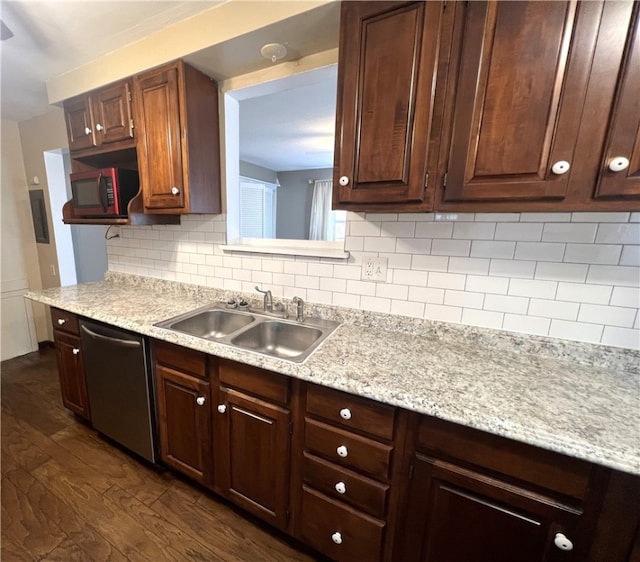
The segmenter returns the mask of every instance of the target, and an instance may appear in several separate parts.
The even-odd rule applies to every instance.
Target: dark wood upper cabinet
[[[457,15],[454,31],[454,60],[458,61],[458,72],[451,75],[456,84],[455,107],[444,201],[559,199],[563,198],[566,193],[587,83],[594,38],[583,25],[592,21],[577,2],[506,2],[473,2],[456,4]]]
[[[621,69],[613,110],[598,179],[596,194],[597,198],[628,196],[640,197],[640,21],[640,4],[635,3],[629,27],[623,65]],[[624,18],[619,29],[626,29]],[[621,11],[625,6],[613,6]]]
[[[442,2],[347,2],[342,3],[339,55],[333,207],[342,209],[359,210],[416,210],[429,208],[432,203],[426,192],[428,150],[433,114],[434,89],[439,46],[442,9]]]
[[[65,119],[70,149],[72,153],[80,151],[76,156],[89,157],[102,151],[124,148],[133,148],[134,128],[131,105],[131,85],[129,80],[109,85],[78,97],[65,101],[64,105]]]
[[[178,214],[189,213],[219,213],[221,204],[219,132],[217,86],[210,78],[182,62],[178,61],[143,73],[134,79],[134,99],[138,162],[145,212]]]

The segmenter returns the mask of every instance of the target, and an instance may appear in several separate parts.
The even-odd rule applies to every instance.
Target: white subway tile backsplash
[[[182,224],[119,228],[121,237],[108,242],[109,269],[253,293],[256,283],[269,288],[277,298],[299,296],[315,303],[358,308],[515,331],[637,348],[640,331],[640,213],[448,213],[445,221],[431,213],[348,213],[345,247],[352,255],[348,260],[326,259],[252,253],[223,252],[218,245],[225,242],[226,216],[182,216]],[[388,273],[386,282],[368,282],[360,280],[362,259],[369,254],[388,258]]]
[[[601,342],[602,344],[635,349],[640,349],[640,331],[637,329],[628,329],[616,327],[605,326]]]
[[[529,304],[529,298],[525,297],[520,297],[491,294],[487,294],[484,300],[484,304],[483,308],[486,310],[500,312],[519,314],[526,314]]]
[[[584,264],[545,262],[538,262],[535,273],[535,279],[548,280],[568,281],[573,282],[584,282],[587,276],[588,266]]]
[[[591,244],[567,244],[563,262],[574,263],[592,264],[615,265],[619,263],[622,247],[621,245]]]
[[[640,268],[636,267],[622,266],[611,266],[591,265],[587,277],[587,282],[595,284],[606,284],[637,287],[640,286]]]
[[[445,291],[444,304],[450,306],[458,306],[466,308],[476,308],[480,309],[483,308],[485,295],[481,293],[476,293],[449,289]]]
[[[555,261],[562,262],[565,250],[565,244],[561,243],[541,242],[517,242],[515,253],[515,259],[520,260],[534,260]]]
[[[483,275],[488,275],[490,260],[485,258],[450,257],[449,260],[448,272],[453,273],[465,273]]]
[[[589,304],[581,304],[578,317],[578,321],[593,323],[610,325],[611,326],[631,328],[633,326],[636,315],[636,310],[629,308]]]
[[[496,224],[492,222],[455,222],[453,230],[453,239],[479,240],[493,240],[496,227]]]
[[[576,302],[568,302],[556,300],[551,300],[532,298],[529,303],[528,314],[533,316],[554,319],[573,320],[577,320],[580,304]]]
[[[640,224],[636,223],[621,224],[600,224],[598,227],[597,236],[595,242],[600,243],[629,244],[640,244]]]
[[[494,239],[496,240],[513,241],[540,241],[542,237],[543,225],[542,223],[511,223],[507,222],[497,224]]]
[[[432,255],[455,256],[469,256],[471,247],[471,241],[469,240],[432,239],[431,253]]]
[[[430,272],[427,285],[430,287],[448,289],[454,289],[463,290],[465,285],[466,275],[457,274],[434,272]]]
[[[599,343],[603,332],[603,326],[601,325],[553,319],[549,330],[549,336],[580,341],[591,343]]]
[[[516,279],[512,279],[508,291],[508,295],[519,296],[523,296],[555,299],[558,284],[554,281],[532,280]]]
[[[582,284],[563,282],[559,282],[556,297],[559,301],[565,301],[598,304],[608,304],[612,291],[612,286]]]
[[[503,258],[510,259],[514,257],[515,246],[515,242],[473,240],[471,248],[471,257],[486,258]]]

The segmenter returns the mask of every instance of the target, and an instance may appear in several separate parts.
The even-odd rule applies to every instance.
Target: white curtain
[[[334,230],[333,226],[331,205],[332,199],[332,180],[315,180],[314,185],[311,212],[309,238],[311,240],[334,240]]]

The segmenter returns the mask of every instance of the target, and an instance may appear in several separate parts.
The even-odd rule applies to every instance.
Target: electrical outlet
[[[387,258],[369,256],[363,258],[361,273],[361,280],[374,281],[386,281],[387,277],[388,262]]]

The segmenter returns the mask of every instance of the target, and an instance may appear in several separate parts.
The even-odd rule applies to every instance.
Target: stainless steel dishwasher
[[[150,366],[147,342],[145,338],[137,334],[83,319],[80,323],[81,341],[83,352],[92,422],[96,430],[151,462],[155,464],[157,455],[154,390]]]

